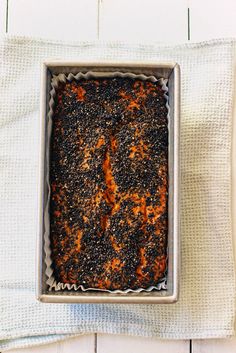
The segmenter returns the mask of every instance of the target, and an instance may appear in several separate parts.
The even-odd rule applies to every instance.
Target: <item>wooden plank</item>
[[[95,349],[95,335],[91,334],[89,335],[83,335],[63,341],[61,341],[57,343],[53,343],[48,345],[44,345],[35,347],[26,348],[10,350],[9,349],[8,353],[70,353],[94,353]]]
[[[117,40],[146,41],[175,42],[181,42],[186,41],[188,37],[187,14],[187,4],[186,0],[179,1],[173,0],[164,1],[160,0],[137,0],[133,1],[121,0],[100,0],[100,25],[99,38],[107,40]]]
[[[214,38],[231,37],[236,37],[236,27],[235,23],[236,13],[236,5],[235,0],[226,0],[222,1],[210,0],[190,0],[190,9],[191,31],[191,41],[199,41],[206,40]]]
[[[215,340],[217,339],[211,340],[194,340],[193,343],[192,353],[235,353],[236,351],[236,338],[232,338],[234,339],[221,339]]]
[[[7,26],[7,11],[8,7],[7,0],[0,0],[0,32],[1,34],[6,32]]]
[[[8,8],[9,18],[8,23],[10,34],[33,36],[47,38],[67,40],[93,40],[97,38],[97,12],[98,8],[97,4],[97,0],[71,0],[66,2],[63,0],[42,0],[38,1],[26,0],[9,0]]]
[[[189,353],[190,345],[189,340],[161,340],[154,338],[150,338],[136,337],[121,335],[112,335],[98,334],[97,339],[97,353],[128,353],[132,352],[139,353],[147,352],[176,353]]]

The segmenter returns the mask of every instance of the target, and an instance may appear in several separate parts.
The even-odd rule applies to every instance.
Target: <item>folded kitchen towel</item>
[[[0,350],[55,341],[69,336],[90,332],[116,333],[174,339],[225,337],[233,335],[235,289],[232,241],[231,208],[231,149],[234,42],[230,40],[223,40],[169,47],[161,45],[145,45],[114,43],[67,43],[20,37],[3,36],[0,45],[0,227]],[[35,260],[39,129],[40,62],[47,58],[54,58],[102,61],[106,59],[120,61],[134,60],[143,62],[165,60],[178,62],[181,67],[182,110],[181,116],[181,237],[182,265],[180,299],[178,303],[171,305],[133,305],[79,304],[75,305],[47,304],[37,302],[35,296]]]

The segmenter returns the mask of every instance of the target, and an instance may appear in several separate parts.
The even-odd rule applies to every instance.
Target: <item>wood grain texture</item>
[[[26,0],[9,0],[8,9],[8,17],[9,33],[12,34],[32,36],[47,38],[67,40],[93,40],[97,38],[97,0],[68,0],[66,3],[65,0],[42,0],[38,1]]]
[[[97,341],[97,353],[133,353],[131,352],[140,353],[148,352],[175,353],[189,353],[190,344],[188,340],[161,340],[154,338],[133,337],[129,336],[121,335],[112,335],[98,334]]]
[[[88,335],[83,335],[63,341],[58,342],[47,345],[43,345],[38,347],[32,347],[19,349],[9,350],[8,353],[94,353],[95,341],[95,336],[94,334],[90,334]]]
[[[143,41],[176,42],[183,42],[187,40],[188,33],[187,28],[187,4],[185,0],[180,1],[172,0],[165,1],[157,0],[133,0],[129,1],[125,0],[102,0],[100,3],[100,28],[99,35],[100,39],[111,40]]]

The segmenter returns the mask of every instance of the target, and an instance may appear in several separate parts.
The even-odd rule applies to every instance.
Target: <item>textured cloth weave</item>
[[[62,43],[6,36],[0,43],[0,220],[0,349],[50,342],[72,335],[90,332],[103,332],[180,339],[195,338],[226,337],[233,334],[234,310],[234,270],[232,248],[231,209],[231,148],[234,42],[230,40],[168,47],[153,45],[132,45],[117,43]],[[182,266],[180,299],[178,303],[171,305],[77,305],[45,304],[37,302],[35,298],[35,266],[37,183],[39,136],[39,121],[40,61],[49,58],[75,59],[82,60],[100,60],[175,61],[180,64],[182,77],[181,152],[181,236]]]

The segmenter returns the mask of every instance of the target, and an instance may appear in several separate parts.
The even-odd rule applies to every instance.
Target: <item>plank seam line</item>
[[[97,333],[95,333],[94,338],[94,353],[97,353],[98,350],[97,349],[98,343],[97,345],[98,341]]]
[[[188,6],[187,13],[187,19],[188,33],[188,41],[192,40],[191,39],[191,28],[190,13],[190,9]]]
[[[101,2],[103,0],[97,0],[97,39],[101,38],[100,37],[100,12],[101,8],[100,10]]]
[[[7,34],[8,32],[8,16],[9,10],[8,12],[9,8],[9,0],[7,0],[6,3],[6,25],[5,30]]]

